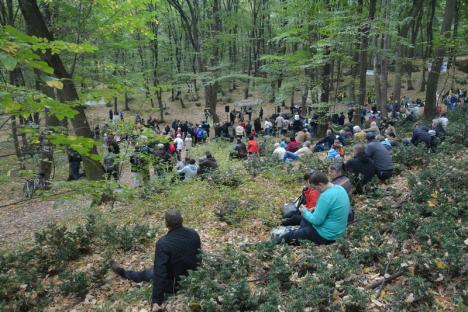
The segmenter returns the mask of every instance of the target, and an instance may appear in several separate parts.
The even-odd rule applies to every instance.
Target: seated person
[[[333,130],[328,129],[326,132],[326,136],[322,139],[317,142],[314,149],[315,152],[323,151],[329,149],[333,144],[335,140],[335,136],[332,131]]]
[[[332,244],[339,238],[343,237],[346,231],[350,206],[349,196],[344,188],[338,185],[334,185],[330,183],[326,175],[321,172],[314,172],[310,178],[310,183],[311,187],[319,191],[320,195],[318,199],[317,204],[313,212],[303,207],[299,208],[302,214],[302,218],[300,228],[285,234],[278,239],[278,242],[294,243],[300,240],[310,240],[317,244]]]
[[[286,151],[293,153],[297,151],[301,145],[300,143],[296,141],[295,137],[291,137],[289,142],[286,147]]]
[[[342,186],[346,191],[351,201],[352,195],[352,185],[349,179],[349,178],[344,175],[343,164],[341,161],[336,161],[329,165],[329,172],[332,184]]]
[[[384,147],[380,142],[375,140],[375,134],[371,132],[366,135],[368,142],[367,146],[365,150],[366,155],[373,161],[376,171],[376,173],[380,180],[383,181],[391,177],[393,173],[394,166],[391,152]]]
[[[306,141],[303,146],[303,147],[299,149],[295,152],[286,151],[283,156],[282,159],[282,160],[286,162],[296,160],[304,156],[310,155],[312,154],[312,150],[310,148],[310,142]]]
[[[179,170],[178,168],[177,172],[180,176],[180,178],[185,180],[186,181],[190,180],[196,176],[198,171],[198,169],[196,165],[196,161],[193,159],[186,159],[185,163],[180,163],[178,166]]]
[[[370,124],[370,128],[362,130],[367,133],[372,132],[376,135],[379,135],[380,134],[380,130],[378,126],[376,121],[372,121]]]
[[[168,233],[160,238],[156,244],[154,264],[154,268],[148,268],[142,271],[127,271],[112,261],[111,265],[113,272],[122,277],[138,283],[143,282],[153,282],[152,302],[153,306],[152,311],[162,311],[162,305],[165,298],[165,294],[175,293],[178,289],[180,277],[188,274],[189,270],[195,270],[199,264],[198,257],[200,252],[201,244],[199,235],[194,230],[183,226],[183,219],[179,211],[172,209],[165,212],[165,222],[168,229]]]
[[[198,175],[203,175],[208,173],[209,172],[218,168],[218,165],[216,160],[208,150],[205,154],[205,155],[206,156],[199,160],[198,173]]]
[[[367,134],[363,131],[362,131],[360,127],[356,125],[356,126],[353,127],[353,133],[354,138],[358,140],[362,140],[365,139],[366,135]]]
[[[242,140],[238,138],[233,152],[232,151],[230,155],[232,158],[245,159],[247,156],[247,149],[246,145],[242,142]]]
[[[365,151],[365,147],[362,143],[354,146],[353,151],[353,158],[348,161],[344,166],[346,171],[352,173],[356,178],[354,182],[355,190],[357,194],[362,194],[364,185],[371,181],[375,175],[375,169],[373,161],[366,155]]]
[[[311,144],[310,141],[306,141],[302,144],[304,145],[293,154],[297,155],[299,157],[307,156],[312,154],[312,150],[310,148]]]
[[[342,145],[338,139],[337,138],[329,151],[328,150],[327,159],[343,158],[345,153],[344,149]]]
[[[311,187],[310,181],[311,173],[307,173],[303,176],[306,183],[302,191],[302,193],[298,203],[299,206],[296,208],[303,206],[311,211],[315,208],[320,192]],[[280,223],[284,226],[291,226],[300,225],[302,217],[301,213],[298,209],[296,214],[284,220]]]
[[[272,154],[272,157],[275,159],[282,160],[283,158],[283,156],[286,152],[285,148],[279,143],[275,143],[274,146],[274,150]]]
[[[260,150],[258,142],[256,141],[254,136],[250,136],[248,141],[247,144],[247,151],[248,155],[258,155]]]

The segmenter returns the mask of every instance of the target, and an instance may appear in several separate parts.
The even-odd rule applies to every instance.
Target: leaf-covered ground
[[[67,223],[69,229],[51,228],[44,232],[29,246],[22,247],[15,253],[3,253],[0,259],[0,310],[93,311],[148,311],[151,289],[149,284],[139,285],[117,277],[108,269],[108,260],[112,258],[127,268],[137,270],[152,265],[155,239],[165,232],[163,214],[167,208],[177,208],[182,211],[186,225],[200,232],[204,257],[202,267],[186,279],[182,291],[167,302],[168,311],[311,311],[326,310],[367,311],[411,310],[462,311],[467,303],[467,264],[466,162],[467,158],[466,139],[463,135],[466,112],[456,122],[452,121],[449,137],[436,154],[429,154],[424,149],[396,148],[394,152],[398,174],[385,184],[376,183],[365,196],[355,196],[354,203],[357,213],[357,222],[349,227],[346,238],[330,246],[272,246],[268,244],[271,228],[279,224],[282,204],[295,198],[302,188],[301,176],[306,168],[326,166],[319,154],[289,167],[272,162],[255,162],[250,165],[228,159],[229,143],[218,141],[197,147],[192,156],[198,158],[207,150],[211,151],[220,164],[220,174],[188,182],[171,183],[170,179],[155,180],[145,189],[112,193],[113,200],[87,208],[96,197],[116,188],[116,185],[101,185],[78,182],[72,188],[79,190],[64,199],[79,198],[85,208]],[[371,286],[382,278],[399,275],[384,285]],[[95,215],[93,221],[86,220],[86,214]],[[70,188],[70,184],[58,187]]]

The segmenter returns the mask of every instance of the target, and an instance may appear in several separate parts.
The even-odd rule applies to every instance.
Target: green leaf
[[[61,90],[62,88],[63,90],[63,83],[58,79],[57,78],[45,75],[41,75],[41,78],[49,87]]]
[[[17,60],[13,57],[12,56],[2,52],[0,52],[0,61],[6,69],[6,70],[11,71],[15,68],[17,64]]]
[[[5,27],[4,25],[4,30],[10,35],[16,38],[17,40],[22,41],[28,43],[33,43],[37,42],[37,39],[22,32],[17,30],[17,29],[10,25],[6,25]]]

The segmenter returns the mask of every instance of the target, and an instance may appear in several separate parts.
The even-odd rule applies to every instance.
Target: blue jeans
[[[325,245],[334,243],[336,241],[331,241],[324,238],[320,236],[316,229],[308,222],[303,219],[301,221],[300,228],[296,230],[290,232],[284,235],[279,240],[288,244],[294,244],[301,240],[309,240],[313,242],[318,245],[326,244]]]
[[[289,151],[286,151],[282,158],[283,161],[292,160],[296,160],[300,157],[299,156]]]
[[[154,274],[153,272],[153,268],[148,268],[141,271],[124,271],[124,277],[127,279],[137,283],[144,282],[151,282],[153,279]]]

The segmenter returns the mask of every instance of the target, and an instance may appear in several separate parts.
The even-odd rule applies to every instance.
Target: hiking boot
[[[125,270],[121,267],[113,260],[112,259],[110,263],[112,271],[116,274],[122,277],[124,277]]]

